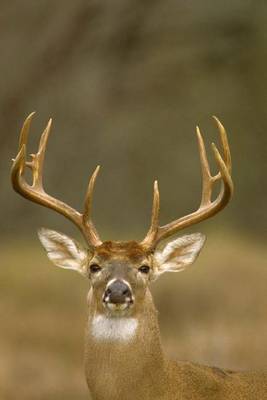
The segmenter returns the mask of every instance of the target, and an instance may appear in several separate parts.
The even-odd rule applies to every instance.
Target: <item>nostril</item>
[[[106,295],[110,295],[111,293],[111,289],[109,288],[107,288],[106,292],[105,290]]]
[[[130,294],[130,290],[127,288],[125,288],[122,293],[125,297],[126,296]]]

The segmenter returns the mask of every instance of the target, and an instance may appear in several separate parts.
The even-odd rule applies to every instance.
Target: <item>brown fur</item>
[[[137,262],[141,259],[145,257],[147,254],[143,247],[135,241],[121,242],[122,241],[115,242],[117,241],[106,241],[96,248],[96,254],[106,260],[114,257],[119,257],[123,256],[132,261],[133,262]]]

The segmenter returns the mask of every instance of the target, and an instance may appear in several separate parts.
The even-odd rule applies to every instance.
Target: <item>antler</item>
[[[160,241],[175,233],[180,230],[202,221],[213,216],[225,207],[231,198],[233,191],[233,184],[231,176],[231,156],[226,132],[224,127],[219,120],[214,116],[219,132],[223,150],[223,158],[214,143],[212,143],[212,148],[219,171],[214,177],[211,173],[204,143],[199,127],[196,128],[196,132],[198,141],[202,173],[202,196],[199,208],[194,212],[178,219],[163,226],[158,226],[160,204],[157,180],[154,184],[154,193],[152,211],[151,226],[145,238],[140,244],[149,249],[153,249]],[[216,199],[212,201],[212,192],[214,183],[221,179],[221,189],[219,194]]]
[[[34,202],[54,210],[63,215],[73,222],[80,230],[91,246],[96,247],[102,243],[91,219],[91,206],[95,181],[100,167],[98,166],[90,178],[85,200],[85,206],[84,213],[82,214],[63,202],[49,195],[44,191],[43,184],[43,167],[46,147],[51,128],[52,119],[49,120],[47,125],[42,134],[40,141],[38,150],[36,154],[31,154],[31,161],[26,161],[26,148],[31,121],[35,113],[33,111],[26,119],[21,130],[19,142],[19,148],[17,156],[13,161],[13,165],[11,171],[11,176],[13,188],[24,197]],[[26,167],[29,167],[32,171],[33,178],[32,185],[29,185],[24,178],[24,174]]]

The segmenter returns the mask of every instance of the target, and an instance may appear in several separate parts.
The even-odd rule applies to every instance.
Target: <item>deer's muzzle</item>
[[[131,288],[129,284],[125,281],[121,279],[113,279],[108,283],[105,291],[103,297],[103,301],[105,305],[109,308],[114,308],[114,306],[120,308],[122,306],[125,308],[133,303],[133,296]]]

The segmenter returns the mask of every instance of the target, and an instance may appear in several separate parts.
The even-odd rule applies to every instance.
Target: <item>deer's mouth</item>
[[[129,297],[126,297],[124,301],[122,302],[117,302],[111,301],[108,295],[106,297],[104,294],[103,299],[103,304],[105,308],[109,311],[113,313],[118,313],[126,311],[133,307],[134,303],[134,301],[133,296]]]
[[[133,302],[116,303],[106,302],[108,303],[105,303],[106,308],[111,311],[115,312],[126,311],[124,310],[129,309],[132,303]]]

